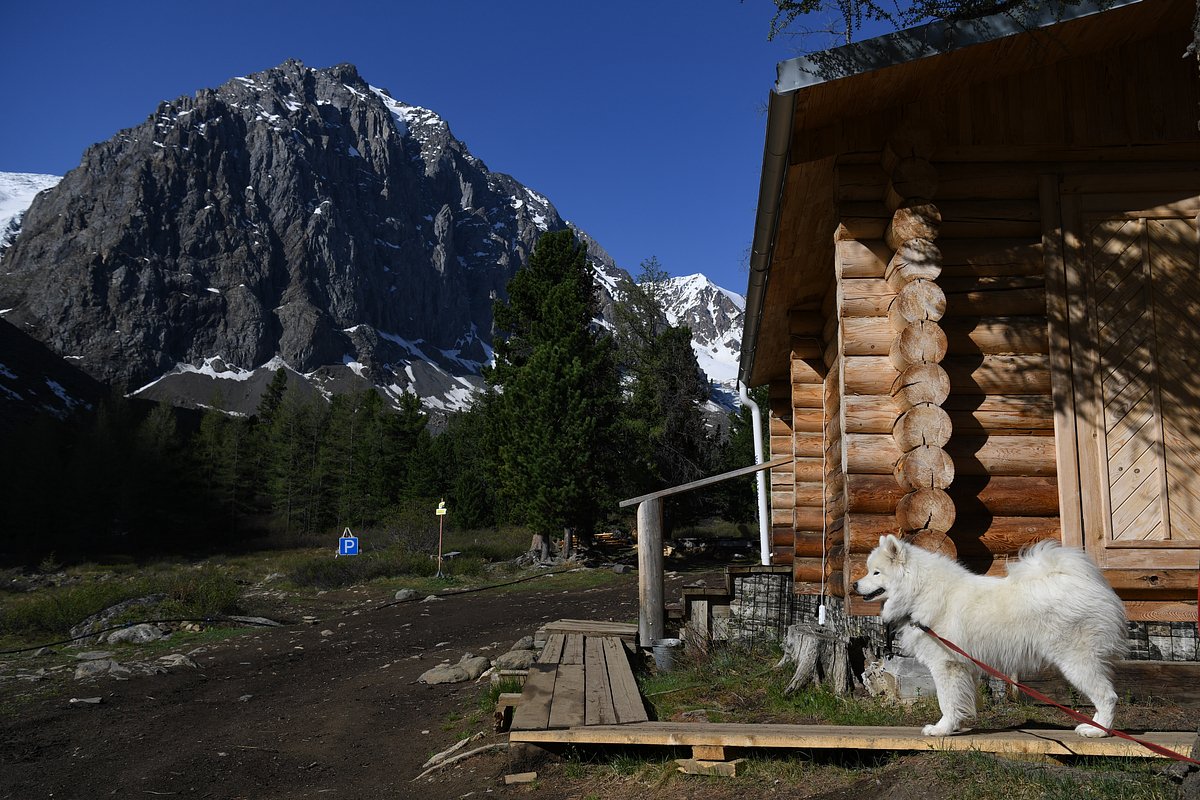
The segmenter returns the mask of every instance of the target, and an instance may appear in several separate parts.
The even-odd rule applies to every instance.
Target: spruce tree
[[[623,283],[615,314],[621,366],[625,376],[627,395],[622,424],[629,466],[625,491],[634,495],[695,480],[711,472],[711,444],[701,404],[710,397],[708,384],[691,347],[691,329],[668,324],[661,290],[667,275],[654,257],[644,261],[637,283]],[[699,510],[693,497],[667,503],[674,523],[683,519],[682,509]]]
[[[495,303],[496,364],[486,375],[490,385],[499,391],[494,397],[498,490],[518,520],[529,526],[535,535],[532,548],[548,556],[550,537],[570,527],[587,537],[613,500],[614,428],[620,396],[612,340],[593,324],[599,313],[597,292],[584,247],[569,230],[543,234],[529,260],[508,284],[508,300]]]

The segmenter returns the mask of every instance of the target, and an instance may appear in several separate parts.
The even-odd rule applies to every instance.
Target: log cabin
[[[896,533],[957,558],[977,573],[1001,574],[1023,546],[1048,537],[1086,549],[1125,602],[1130,620],[1148,624],[1196,623],[1200,554],[1200,132],[1200,84],[1196,54],[1186,55],[1195,5],[1187,0],[1118,0],[1063,8],[1021,23],[1002,16],[956,24],[935,23],[782,63],[769,104],[766,143],[751,261],[740,377],[749,386],[769,385],[770,457],[793,457],[770,474],[772,564],[790,564],[795,594],[831,603],[840,619],[878,615],[878,605],[852,597],[849,589],[881,534]],[[1197,660],[1195,634],[1189,646],[1175,660]]]

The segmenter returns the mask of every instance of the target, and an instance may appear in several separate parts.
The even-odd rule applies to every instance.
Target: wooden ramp
[[[598,725],[552,730],[513,730],[509,741],[543,744],[640,745],[693,747],[693,758],[723,760],[725,748],[839,749],[922,751],[976,751],[1000,754],[1035,756],[1085,756],[1162,757],[1134,743],[1118,738],[1088,739],[1079,736],[1069,729],[1019,729],[963,734],[946,737],[924,737],[919,728],[760,724],[644,722],[638,724],[614,726]],[[1197,736],[1196,732],[1151,732],[1138,736],[1187,756]]]
[[[529,732],[570,729],[598,725],[610,726],[648,721],[648,717],[630,666],[629,656],[622,639],[636,635],[636,625],[574,620],[562,620],[545,626],[546,644],[537,662],[531,667],[512,721],[512,732]]]

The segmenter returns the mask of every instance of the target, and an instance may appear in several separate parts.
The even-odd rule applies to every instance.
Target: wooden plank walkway
[[[555,730],[513,730],[509,741],[548,744],[691,746],[703,759],[728,748],[834,749],[925,751],[976,751],[1000,754],[1047,756],[1105,756],[1161,758],[1156,753],[1119,738],[1086,739],[1067,729],[1016,729],[962,734],[946,737],[926,737],[916,728],[764,724],[643,722],[629,725],[594,725]],[[1187,755],[1198,734],[1194,732],[1151,732],[1137,735],[1151,742]]]
[[[637,625],[574,620],[562,620],[545,626],[546,643],[537,661],[530,670],[512,720],[511,731],[533,732],[548,730],[569,730],[594,725],[617,726],[648,721],[648,717],[633,674],[623,640],[636,637]]]

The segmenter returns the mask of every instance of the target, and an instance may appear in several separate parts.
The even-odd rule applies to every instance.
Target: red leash
[[[1078,721],[1095,726],[1113,736],[1133,742],[1160,755],[1180,761],[1200,766],[1200,762],[1164,747],[1138,738],[1124,732],[1100,725],[1090,717],[1056,702],[1045,695],[1012,679],[998,670],[974,658],[952,642],[943,638],[929,627],[917,624],[918,628],[934,638],[950,650],[968,659],[988,674],[1011,685],[1040,702],[1056,707]]]

